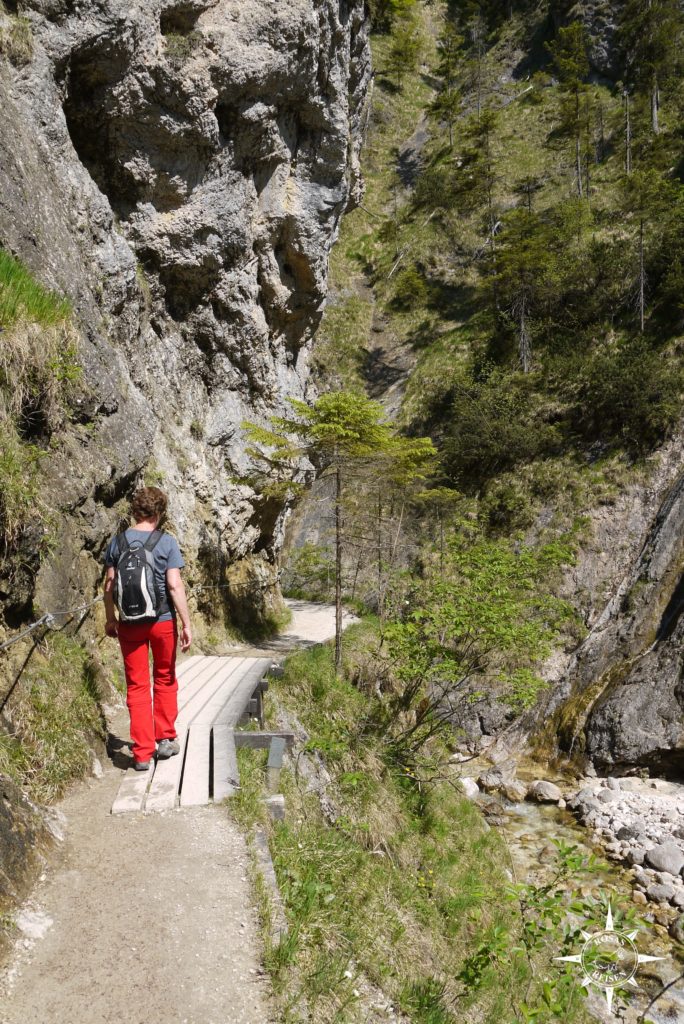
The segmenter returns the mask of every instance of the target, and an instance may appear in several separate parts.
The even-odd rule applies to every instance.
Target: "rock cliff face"
[[[197,581],[229,584],[233,616],[264,613],[277,597],[274,561],[286,513],[237,481],[249,468],[239,423],[283,410],[287,396],[307,396],[308,348],[325,300],[328,256],[342,213],[360,197],[359,153],[371,71],[363,0],[109,0],[28,0],[5,6],[4,26],[18,13],[29,23],[33,56],[13,63],[0,55],[0,245],[22,259],[41,282],[67,294],[73,303],[84,376],[74,424],[43,463],[44,495],[58,514],[56,554],[39,569],[25,537],[24,568],[10,586],[0,580],[7,621],[21,621],[34,590],[40,607],[62,606],[69,597],[92,594],[104,541],[118,521],[114,506],[145,474],[171,494],[172,518]]]
[[[621,62],[618,45],[617,28],[617,19],[621,5],[614,0],[553,0],[551,10],[554,23],[557,27],[566,24],[571,20],[579,17],[586,27],[589,49],[589,58],[592,69],[600,75],[613,80],[619,79]]]
[[[681,433],[662,450],[646,486],[633,486],[607,514],[594,515],[594,545],[583,553],[574,576],[567,583],[575,598],[583,587],[590,594],[593,610],[588,621],[589,634],[573,655],[560,665],[544,709],[546,739],[558,743],[562,753],[590,758],[599,770],[614,772],[640,765],[674,777],[684,773],[684,684],[682,680],[682,645],[684,641],[684,476],[681,463]],[[601,605],[601,593],[608,593]]]

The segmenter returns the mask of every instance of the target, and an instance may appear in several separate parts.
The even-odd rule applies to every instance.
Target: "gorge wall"
[[[82,0],[31,0],[0,5],[0,32],[19,26],[31,45],[21,57],[0,53],[0,246],[22,260],[41,283],[70,297],[83,372],[68,426],[41,461],[41,494],[54,515],[52,554],[40,560],[40,531],[25,529],[16,555],[0,568],[0,601],[7,626],[15,629],[34,612],[91,597],[101,576],[100,554],[119,517],[120,503],[143,478],[164,487],[171,495],[172,521],[190,564],[190,582],[227,583],[230,611],[238,624],[267,614],[279,601],[275,560],[287,511],[240,480],[251,469],[239,423],[285,410],[287,397],[309,395],[308,350],[325,301],[328,257],[343,212],[361,197],[359,157],[370,78],[368,31],[363,0],[174,0]]]

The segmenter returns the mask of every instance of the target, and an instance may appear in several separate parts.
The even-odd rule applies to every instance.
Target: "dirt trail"
[[[273,1019],[267,982],[261,974],[257,921],[250,895],[247,846],[225,807],[207,806],[151,815],[111,816],[109,810],[121,780],[121,770],[108,763],[102,779],[82,784],[59,806],[66,818],[66,836],[58,863],[38,886],[24,912],[24,926],[37,932],[47,928],[43,938],[22,938],[0,981],[0,1022],[7,1024],[143,1024],[159,1020],[167,1024],[262,1024]],[[123,713],[112,725],[127,737],[127,717]]]
[[[110,747],[118,749],[104,767],[103,776],[80,785],[58,806],[65,818],[65,837],[58,855],[18,917],[22,931],[9,964],[0,975],[0,1024],[242,1024],[265,1024],[276,1020],[267,979],[262,974],[258,925],[249,884],[249,857],[245,839],[231,820],[229,809],[220,805],[179,809],[159,814],[112,816],[109,811],[127,764],[128,716],[122,709],[109,724],[115,738]],[[294,648],[326,640],[334,634],[334,608],[292,600],[293,617],[287,633],[259,650],[280,657]]]

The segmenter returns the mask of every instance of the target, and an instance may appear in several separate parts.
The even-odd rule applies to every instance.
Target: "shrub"
[[[4,54],[16,66],[23,66],[31,61],[33,54],[33,37],[30,23],[27,18],[13,16],[6,25],[0,28],[0,54]],[[4,7],[0,2],[0,14]]]
[[[662,440],[676,421],[681,409],[681,392],[684,381],[681,368],[649,346],[646,340],[641,337],[605,347],[597,351],[584,370],[580,382],[580,399],[574,411],[574,421],[577,428],[584,435],[611,443],[620,443],[635,452],[647,451]]]

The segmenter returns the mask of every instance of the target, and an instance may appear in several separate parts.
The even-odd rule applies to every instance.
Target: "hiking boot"
[[[140,772],[144,771],[148,771],[150,767],[150,760],[146,761],[134,761],[133,766],[134,770]]]
[[[164,739],[159,742],[157,748],[157,759],[167,759],[180,753],[180,747],[178,741],[175,739]]]

